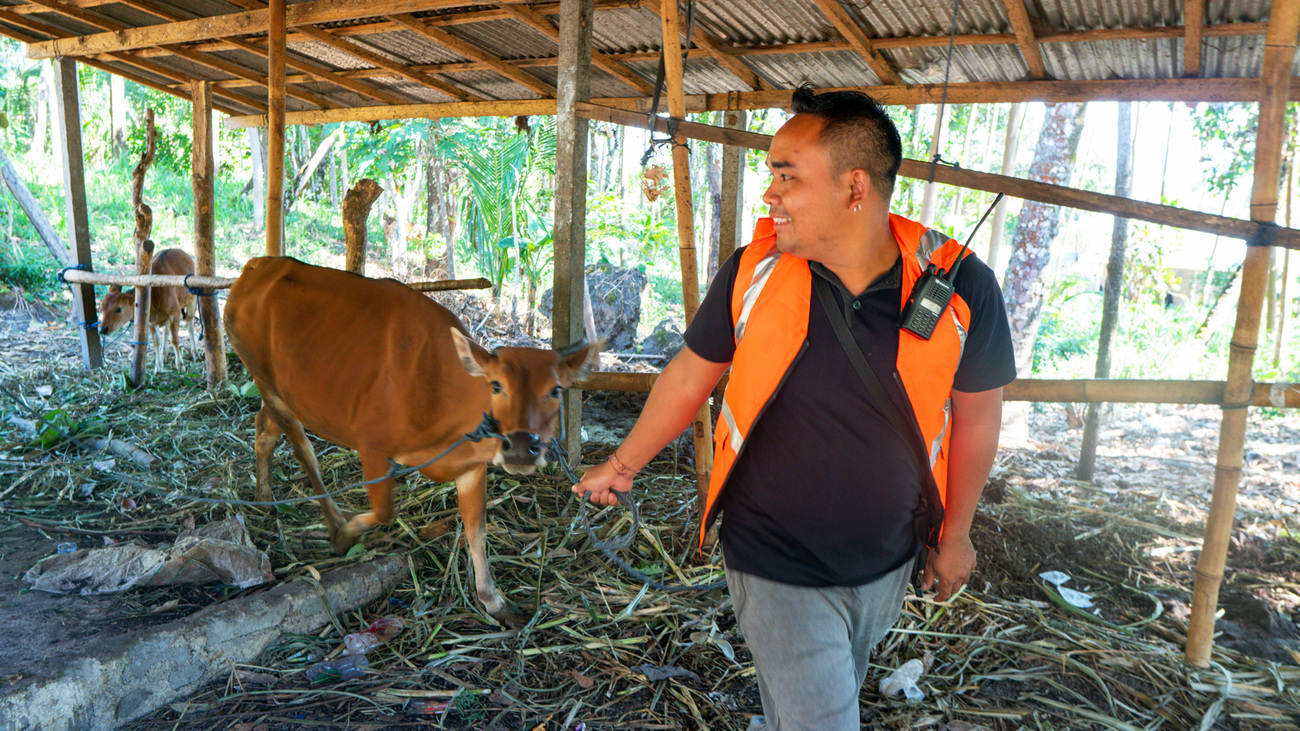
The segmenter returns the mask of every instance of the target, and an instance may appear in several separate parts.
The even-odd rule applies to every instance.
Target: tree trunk
[[[1110,378],[1110,346],[1115,331],[1123,281],[1129,219],[1114,217],[1111,247],[1109,255],[1095,371],[1095,379]],[[1115,195],[1124,199],[1130,196],[1132,153],[1132,102],[1120,102],[1118,109],[1118,123]],[[1091,481],[1093,477],[1099,433],[1101,403],[1089,403],[1086,412],[1080,457],[1076,472],[1077,479]]]
[[[332,154],[329,157],[329,190],[331,205],[332,209],[338,209],[339,205],[338,182],[338,172],[337,159],[336,155]]]
[[[127,104],[125,92],[125,79],[115,74],[110,74],[111,135],[114,155],[119,156],[127,151],[127,141],[129,133],[127,127]]]
[[[1008,116],[1001,172],[1001,176],[1014,176],[1020,128],[1025,102],[1011,105]],[[1001,245],[1005,235],[1006,211],[1009,199],[1005,197],[996,206],[991,232],[987,264],[996,272]]]
[[[945,142],[948,124],[951,113],[951,105],[945,105],[939,109],[936,119],[934,131],[932,136],[927,159],[932,160],[942,152]],[[931,181],[925,184],[919,221],[926,226],[932,226],[934,219],[937,194],[937,184]]]
[[[262,143],[262,128],[250,127],[246,131],[251,150],[253,191],[253,212],[255,229],[259,231],[263,230],[265,226],[265,208],[266,202],[265,179],[265,149]]]
[[[291,201],[299,197],[311,181],[321,163],[329,153],[333,146],[342,136],[341,127],[323,140],[305,164],[304,168],[299,170],[296,183]]]
[[[383,191],[379,184],[368,178],[363,178],[345,194],[342,209],[342,218],[346,244],[345,270],[364,275],[364,267],[366,243],[366,224],[372,205]]]
[[[722,213],[721,158],[721,146],[716,144],[707,144],[706,180],[710,206],[708,250],[706,260],[706,277],[705,284],[711,283],[719,267],[720,234]],[[718,112],[714,123],[719,126],[723,125],[723,112]]]
[[[1013,237],[1013,246],[1003,283],[1003,293],[1006,301],[1018,376],[1029,377],[1032,372],[1033,352],[1037,337],[1046,290],[1043,274],[1051,259],[1052,248],[1059,231],[1061,209],[1057,206],[1028,201],[1023,206]],[[1029,173],[1030,180],[1068,186],[1080,136],[1086,105],[1078,103],[1047,104],[1044,122]],[[1025,443],[1028,438],[1028,406],[1017,402],[1004,409],[1003,432],[1008,443]]]

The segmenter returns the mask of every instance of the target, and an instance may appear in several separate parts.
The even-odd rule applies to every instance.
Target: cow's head
[[[505,440],[493,460],[494,464],[513,474],[529,474],[546,463],[547,449],[557,430],[563,389],[588,370],[604,343],[603,339],[593,343],[582,343],[560,351],[534,348],[502,347],[489,352],[455,327],[451,331],[458,355],[469,374],[484,378],[491,389],[491,411]]]
[[[103,335],[110,334],[134,319],[134,290],[123,291],[120,285],[112,285],[100,304],[100,318],[99,333]]]

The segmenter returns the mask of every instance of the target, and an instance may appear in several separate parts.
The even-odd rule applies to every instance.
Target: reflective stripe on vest
[[[701,544],[717,510],[718,499],[745,444],[745,438],[791,366],[807,338],[813,276],[806,260],[783,254],[776,248],[774,227],[769,217],[758,220],[753,240],[741,256],[730,308],[738,341],[715,435],[715,458],[700,531]],[[956,369],[964,349],[970,318],[969,307],[956,295],[929,342],[900,329],[897,369],[926,444],[941,499],[946,500],[947,452],[951,406],[949,396]],[[922,260],[948,270],[956,259],[961,246],[947,236],[904,218],[891,215],[890,224],[903,261],[902,305],[923,272]]]

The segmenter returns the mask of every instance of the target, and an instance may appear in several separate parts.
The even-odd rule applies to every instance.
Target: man
[[[914,558],[931,542],[922,584],[944,602],[965,583],[976,562],[968,530],[997,448],[1002,386],[1014,379],[1014,362],[1003,300],[992,270],[972,256],[965,258],[954,281],[955,293],[928,341],[898,327],[902,307],[929,262],[951,271],[961,248],[956,241],[888,212],[901,154],[898,132],[881,107],[865,94],[844,91],[817,95],[803,87],[794,93],[794,116],[775,134],[767,157],[773,180],[763,196],[771,218],[759,221],[754,240],[723,265],[686,334],[686,348],[662,371],[634,428],[608,461],[589,470],[573,490],[607,506],[616,502],[612,490],[627,491],[636,472],[688,425],[728,366],[732,369],[717,429],[714,470],[700,536],[720,511],[727,515],[719,529],[737,621],[754,658],[764,714],[753,718],[750,729],[859,729],[858,698],[871,651],[899,616]],[[829,318],[842,318],[891,403],[874,398]],[[822,306],[819,279],[834,293],[833,312]]]

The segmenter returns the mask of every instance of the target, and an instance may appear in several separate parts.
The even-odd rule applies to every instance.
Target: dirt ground
[[[947,605],[910,596],[898,626],[881,647],[862,695],[865,728],[1004,729],[1297,729],[1300,719],[1300,413],[1252,409],[1233,540],[1221,594],[1213,669],[1201,670],[1181,663],[1197,560],[1212,484],[1220,411],[1211,407],[1115,406],[1105,416],[1094,480],[1073,478],[1081,434],[1063,404],[1034,408],[1030,443],[1001,451],[972,533],[981,561],[968,589]],[[331,555],[314,505],[247,515],[252,538],[272,556],[277,579],[321,571],[383,550],[417,554],[423,566],[387,599],[312,636],[290,637],[219,687],[161,710],[130,728],[273,730],[305,727],[495,729],[742,729],[760,708],[748,654],[723,594],[660,595],[624,578],[586,543],[559,474],[522,482],[494,474],[489,542],[499,585],[516,606],[535,609],[532,625],[510,633],[492,624],[472,601],[451,487],[408,480],[395,526],[375,536],[359,558]],[[187,525],[225,517],[227,510],[158,496],[135,486],[250,497],[254,399],[204,394],[200,362],[153,380],[145,392],[129,393],[120,383],[127,347],[111,342],[108,368],[90,376],[80,369],[73,331],[51,312],[0,300],[0,549],[0,624],[15,641],[0,644],[0,691],[50,674],[90,636],[145,630],[237,593],[222,587],[166,587],[98,597],[67,597],[27,591],[20,575],[61,542],[89,548],[109,540],[163,543]],[[696,520],[690,444],[680,439],[652,464],[642,495],[642,523],[632,563],[698,581],[711,579],[718,565],[692,556],[690,524]],[[303,679],[306,664],[337,653],[342,636],[385,614],[404,619],[408,629],[371,657],[371,672],[358,679],[312,684]],[[644,402],[637,394],[587,394],[585,453],[599,458],[616,443]],[[154,467],[33,437],[34,414],[59,414],[60,423],[133,443],[160,459]],[[911,657],[925,659],[924,701],[913,706],[878,694],[879,679]],[[358,480],[355,454],[317,442],[327,484]],[[1040,575],[1051,570],[1071,576],[1064,586],[1092,595],[1093,609],[1071,609]],[[304,489],[302,472],[282,448],[276,460],[278,479]],[[610,509],[597,516],[607,537],[627,530],[626,516]],[[650,680],[654,667],[679,673],[669,680]],[[365,503],[358,495],[340,507],[354,511]]]

